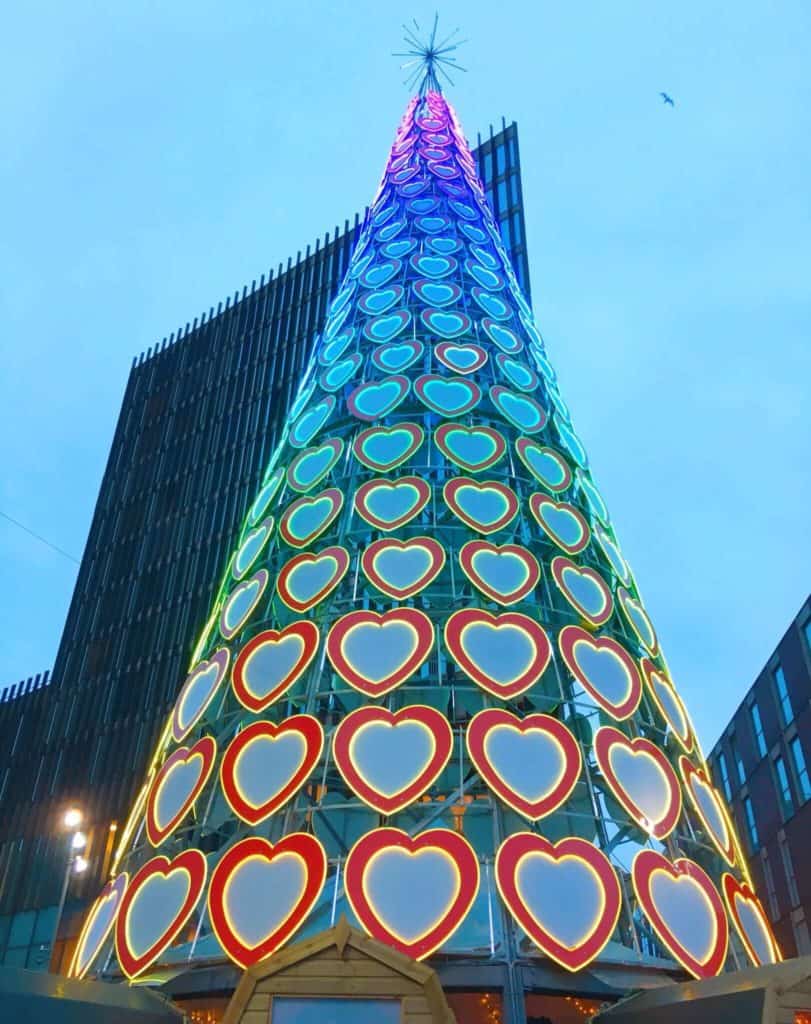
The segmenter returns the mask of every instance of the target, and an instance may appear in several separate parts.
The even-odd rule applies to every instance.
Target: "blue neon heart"
[[[363,441],[363,453],[370,461],[378,466],[393,466],[403,458],[413,445],[414,441],[411,435],[402,430],[389,433],[372,434]]]
[[[583,468],[587,468],[588,464],[588,457],[582,444],[572,430],[561,420],[556,418],[555,423],[556,428],[561,441],[574,460]]]
[[[500,262],[495,255],[491,253],[488,249],[479,246],[473,245],[470,250],[472,254],[479,263],[492,270],[498,270],[500,266]]]
[[[499,274],[492,270],[486,268],[475,262],[469,260],[466,264],[466,268],[468,272],[478,284],[485,288],[498,290],[504,287],[504,280]]]
[[[386,372],[397,373],[411,366],[423,354],[423,345],[419,342],[407,342],[400,344],[386,345],[376,350],[373,354],[373,360],[375,364]]]
[[[485,331],[492,341],[504,352],[510,354],[514,354],[520,351],[524,347],[523,343],[517,334],[511,329],[499,324],[485,316],[481,322]]]
[[[377,226],[381,226],[389,221],[393,217],[397,214],[398,208],[396,204],[393,204],[375,213],[373,217],[373,223]]]
[[[356,279],[362,275],[374,257],[374,250],[371,250],[363,255],[356,254],[348,272],[350,278]]]
[[[432,410],[447,416],[454,416],[470,410],[479,401],[480,395],[478,387],[470,381],[455,379],[448,380],[435,376],[426,376],[420,378],[415,384],[415,389],[422,400]]]
[[[445,181],[459,177],[460,173],[459,169],[451,164],[441,163],[434,161],[427,161],[428,170],[437,177]]]
[[[376,237],[381,242],[385,242],[392,239],[405,227],[405,220],[395,220],[380,228],[377,232]]]
[[[559,458],[550,452],[527,444],[523,451],[523,458],[529,465],[533,473],[540,482],[554,490],[560,488],[567,481],[567,473],[565,467],[560,463]]]
[[[333,300],[329,308],[329,316],[333,317],[344,309],[344,308],[350,300],[354,292],[355,287],[354,282],[350,282],[343,288]]]
[[[529,350],[537,368],[548,382],[553,383],[556,381],[556,374],[554,370],[544,354],[532,345]]]
[[[424,280],[417,280],[413,286],[415,291],[419,298],[427,305],[432,306],[443,307],[456,301],[461,296],[461,289],[455,284]]]
[[[399,259],[413,251],[417,245],[416,240],[410,239],[401,239],[393,241],[382,247],[381,254],[394,259]]]
[[[324,388],[329,391],[335,391],[344,385],[354,374],[361,362],[361,358],[360,354],[356,353],[338,362],[337,362],[321,375],[321,383]]]
[[[467,316],[461,313],[431,309],[422,310],[421,318],[430,331],[447,339],[453,339],[469,331],[471,322]]]
[[[474,428],[468,432],[461,429],[449,431],[445,438],[445,444],[448,449],[460,462],[469,467],[478,467],[488,462],[493,456],[497,447],[495,439],[488,434],[478,433]]]
[[[400,186],[398,189],[399,194],[406,198],[418,195],[428,187],[428,181],[423,178],[410,181]]]
[[[532,433],[542,429],[546,421],[546,414],[538,404],[524,395],[519,395],[497,386],[490,389],[490,397],[494,404],[501,412],[517,429]]]
[[[439,255],[432,256],[424,255],[414,255],[411,259],[411,264],[418,273],[427,277],[437,279],[444,277],[453,272],[456,268],[457,264],[456,260],[450,257]]]
[[[409,208],[414,214],[421,215],[432,213],[439,206],[439,200],[432,197],[425,197],[412,200],[409,204]]]
[[[427,240],[430,248],[435,252],[442,255],[449,255],[455,253],[460,247],[461,243],[455,238],[448,236],[435,236]]]
[[[464,220],[478,220],[480,215],[478,210],[466,203],[456,200],[451,200],[450,205],[455,213]]]
[[[447,345],[442,351],[442,361],[450,364],[460,372],[464,372],[475,366],[481,358],[481,354],[477,349],[469,347]]]
[[[403,294],[403,290],[401,286],[396,285],[385,289],[369,293],[363,296],[360,300],[358,304],[362,311],[374,316],[384,313],[399,301]]]
[[[361,282],[364,287],[371,288],[381,288],[391,280],[400,270],[402,265],[401,261],[394,259],[390,259],[383,262],[378,263],[371,267],[362,274]]]
[[[340,357],[352,341],[355,333],[354,328],[342,333],[324,345],[319,356],[319,361],[324,365],[328,365]]]
[[[412,315],[406,310],[399,310],[392,313],[378,317],[367,322],[364,328],[364,333],[373,341],[380,343],[390,341],[400,333],[409,323]]]
[[[447,218],[440,216],[426,216],[417,218],[416,223],[418,228],[428,234],[436,234],[448,227],[449,225]]]
[[[472,289],[473,297],[479,306],[492,318],[498,320],[506,320],[512,315],[512,311],[507,303],[499,297],[483,290],[477,286]]]
[[[335,406],[335,398],[331,395],[324,398],[311,408],[305,411],[294,424],[290,432],[290,443],[295,447],[305,447],[324,425]]]
[[[502,357],[499,361],[499,365],[507,378],[513,385],[521,390],[530,391],[536,387],[538,382],[536,377],[531,369],[523,363],[513,359]]]
[[[591,510],[606,526],[609,522],[609,516],[607,507],[599,491],[591,480],[578,471],[576,479],[579,487],[585,496]]]
[[[302,491],[306,491],[322,478],[337,460],[344,444],[340,442],[341,447],[337,451],[332,442],[325,442],[325,444],[299,456],[294,468],[291,468],[292,481],[296,488]]]
[[[406,378],[398,377],[390,377],[379,383],[370,382],[362,385],[354,391],[349,400],[350,408],[359,418],[372,420],[386,415],[399,405],[410,389],[410,383]]]
[[[487,239],[487,235],[485,231],[475,225],[468,223],[460,223],[459,226],[460,231],[468,237],[472,241],[479,244],[484,243]]]

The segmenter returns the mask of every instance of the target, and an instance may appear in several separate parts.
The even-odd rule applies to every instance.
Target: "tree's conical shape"
[[[122,835],[113,878],[89,914],[72,967],[76,975],[118,967],[133,978],[155,965],[224,955],[249,966],[300,934],[322,930],[344,911],[370,933],[418,959],[434,953],[509,962],[542,955],[575,972],[596,960],[670,966],[674,959],[700,978],[744,962],[780,958],[727,813],[713,786],[564,401],[531,311],[520,292],[454,111],[440,94],[431,92],[409,103],[341,289],[335,297],[258,496],[254,500],[139,801]]]

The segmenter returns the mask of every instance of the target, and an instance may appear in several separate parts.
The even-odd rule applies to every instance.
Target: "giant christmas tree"
[[[225,955],[244,967],[271,955],[296,935],[318,932],[344,912],[365,931],[419,960],[433,953],[506,962],[547,956],[574,973],[595,961],[684,967],[698,977],[780,958],[761,906],[751,889],[738,840],[703,760],[546,353],[544,343],[512,271],[455,113],[429,76],[406,110],[342,286],[335,297],[276,450],[250,510],[138,801],[122,834],[113,876],[88,915],[71,971],[141,975],[156,965]]]

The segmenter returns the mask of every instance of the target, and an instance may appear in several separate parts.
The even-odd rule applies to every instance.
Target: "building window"
[[[790,850],[785,835],[781,833],[778,837],[779,846],[787,881],[789,896],[792,908],[797,907],[800,903],[799,895]]]
[[[759,843],[758,833],[750,797],[745,797],[743,803],[749,835],[750,843],[753,850],[757,848]]]
[[[765,756],[767,751],[762,722],[758,706],[756,703],[751,706],[750,713],[758,751],[761,757]]]
[[[727,801],[730,801],[732,795],[726,759],[724,753],[720,752],[717,759],[718,770],[723,788]]]
[[[790,744],[790,748],[796,774],[798,786],[803,803],[811,797],[811,784],[804,755],[799,737],[795,737]]]
[[[774,766],[778,791],[780,795],[784,817],[790,817],[793,813],[793,804],[788,774],[783,756],[778,756],[774,761]]]
[[[739,785],[744,785],[746,782],[746,775],[744,765],[736,744],[734,736],[731,736],[729,742],[730,748],[737,772]]]
[[[764,846],[761,852],[770,917],[774,923],[779,917],[779,905],[777,899],[776,889],[772,870],[767,851]]]
[[[783,724],[787,726],[793,720],[793,713],[783,667],[778,665],[774,671],[773,676],[776,688],[781,717]]]

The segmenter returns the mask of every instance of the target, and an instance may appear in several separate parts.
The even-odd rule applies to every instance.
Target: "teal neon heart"
[[[610,535],[597,524],[594,530],[601,548],[615,573],[624,584],[629,585],[631,578],[630,570],[616,543]]]
[[[506,301],[497,296],[478,287],[473,287],[471,291],[472,296],[479,306],[492,318],[496,320],[504,320],[509,319],[512,314],[512,310]]]
[[[572,477],[570,469],[561,456],[552,449],[544,447],[526,438],[520,438],[516,444],[518,453],[523,462],[534,476],[544,487],[553,492],[557,492],[566,489],[571,482]]]
[[[321,375],[320,382],[322,387],[328,391],[334,391],[339,389],[353,377],[363,359],[358,352],[335,363]]]
[[[424,215],[432,212],[439,206],[439,200],[434,197],[424,197],[411,200],[408,205],[412,213],[419,215]]]
[[[508,511],[509,503],[505,496],[497,490],[491,489],[475,489],[471,487],[460,487],[455,494],[455,503],[468,519],[486,528],[500,521]]]
[[[403,401],[410,389],[410,382],[407,378],[399,376],[391,376],[379,383],[371,382],[363,384],[354,390],[347,400],[347,404],[352,414],[361,419],[371,421],[384,416],[391,412]]]
[[[382,343],[390,341],[398,335],[411,322],[411,314],[406,310],[399,310],[392,313],[374,318],[366,323],[364,327],[364,334],[373,342]]]
[[[472,260],[468,260],[465,265],[466,269],[471,276],[478,284],[484,288],[492,290],[498,290],[504,287],[504,279],[495,271],[482,266]]]
[[[327,495],[310,501],[306,499],[298,499],[304,502],[286,515],[281,525],[282,532],[295,542],[295,546],[301,546],[314,540],[324,529],[337,512],[336,501],[332,495]]]
[[[333,363],[337,359],[341,357],[353,340],[355,332],[354,328],[342,333],[323,346],[319,355],[319,362],[323,365],[327,366]]]
[[[417,218],[416,223],[418,228],[427,234],[436,234],[442,231],[449,226],[447,218],[440,216],[424,216]]]
[[[400,261],[396,259],[391,259],[378,263],[368,268],[362,275],[361,282],[364,287],[375,289],[380,288],[387,284],[390,280],[398,274],[402,265]]]
[[[460,242],[454,238],[449,236],[435,236],[427,240],[429,247],[435,252],[441,255],[450,255],[458,251],[460,247]],[[424,270],[419,272],[425,273]]]
[[[364,272],[374,258],[375,254],[373,249],[363,254],[357,251],[348,272],[348,276],[353,279],[359,278]]]
[[[464,334],[470,330],[471,324],[470,318],[461,313],[434,309],[426,309],[421,312],[421,318],[426,327],[433,333],[447,339],[454,339]]]
[[[413,283],[414,290],[420,299],[427,305],[441,307],[449,305],[458,300],[461,294],[461,289],[455,284],[424,280],[418,280]]]
[[[263,518],[268,507],[278,491],[279,487],[284,476],[284,472],[281,468],[274,471],[270,478],[264,483],[251,508],[248,518],[249,525],[254,526]]]
[[[382,227],[377,231],[376,238],[381,242],[387,242],[394,238],[405,227],[405,221],[400,219],[392,221]]]
[[[293,489],[300,492],[308,491],[323,479],[336,463],[342,453],[344,445],[342,439],[331,439],[320,445],[301,453],[290,466],[287,474],[288,482]]]
[[[260,600],[265,589],[269,578],[267,570],[261,569],[254,576],[238,585],[231,593],[226,601],[220,616],[220,632],[225,639],[230,639],[238,633],[252,613]]]
[[[365,466],[380,472],[387,472],[397,467],[417,451],[423,442],[424,436],[422,428],[416,424],[408,423],[391,428],[379,427],[369,428],[361,433],[353,443],[353,451],[360,462]]]
[[[273,529],[274,521],[271,517],[257,527],[246,534],[234,557],[232,568],[232,573],[235,579],[241,579],[249,570],[261,552]]]
[[[545,411],[532,399],[525,395],[517,394],[498,385],[490,387],[490,396],[491,400],[498,410],[518,429],[528,433],[535,433],[543,428],[547,419]]]
[[[469,223],[459,223],[459,230],[471,241],[478,244],[484,243],[487,239],[487,233],[479,227]]]
[[[571,595],[575,604],[584,610],[585,614],[591,618],[599,618],[606,608],[606,597],[601,585],[591,576],[585,574],[570,566],[565,566],[562,571],[561,577],[564,588]]]
[[[290,420],[296,419],[308,403],[315,390],[315,380],[300,388],[294,399],[289,410],[288,415]]]
[[[361,311],[373,316],[377,316],[386,312],[401,300],[403,293],[403,286],[393,285],[387,288],[365,294],[359,301],[358,305]]]
[[[456,200],[451,200],[450,205],[455,213],[464,220],[473,221],[479,219],[479,211],[474,207],[466,203]]]
[[[347,305],[351,299],[355,289],[355,283],[352,281],[342,288],[330,305],[329,310],[329,316],[334,317],[342,311]]]
[[[411,259],[411,265],[422,276],[434,279],[440,279],[450,274],[456,269],[457,261],[450,256],[438,255],[413,255]],[[434,238],[434,242],[439,240]]]
[[[604,525],[608,525],[610,519],[607,507],[601,494],[592,481],[578,470],[576,476],[577,485],[585,497],[590,509]]]
[[[563,420],[556,418],[555,425],[561,442],[572,457],[578,464],[582,468],[587,468],[588,464],[588,458],[584,448],[579,439]]]
[[[429,409],[445,416],[455,416],[463,414],[477,405],[481,396],[479,388],[473,382],[457,378],[446,379],[435,375],[424,375],[415,382],[414,387],[418,396]]]
[[[583,542],[585,532],[582,524],[575,513],[566,507],[552,504],[551,499],[533,507],[533,510],[543,526],[552,536],[560,541],[561,545],[569,549],[576,548]]]
[[[480,246],[475,245],[470,248],[471,253],[479,263],[491,270],[498,270],[500,266],[500,262],[496,256],[487,249]]]
[[[486,588],[502,596],[509,596],[524,588],[529,574],[525,558],[510,551],[495,551],[483,550],[476,553],[474,563],[476,575]]]
[[[453,370],[463,373],[469,373],[483,365],[487,358],[486,352],[477,346],[455,345],[446,342],[437,345],[435,350],[438,360]]]
[[[485,427],[465,427],[458,424],[440,428],[435,436],[435,440],[440,450],[460,466],[473,472],[478,472],[493,465],[504,453],[506,446],[503,438],[497,432]]]
[[[424,178],[418,178],[407,182],[399,187],[397,190],[400,195],[407,199],[420,194],[428,188],[428,181]]]
[[[335,407],[335,396],[328,395],[302,414],[294,423],[290,432],[289,441],[292,446],[299,448],[305,447],[325,424]]]
[[[374,214],[373,219],[373,223],[377,226],[381,226],[391,220],[398,213],[398,207],[395,203],[385,207],[384,207]]]
[[[381,255],[395,259],[400,259],[407,255],[415,249],[417,245],[416,240],[404,238],[390,242],[381,248]]]
[[[489,317],[485,317],[481,322],[482,326],[489,337],[504,353],[511,354],[515,354],[523,349],[523,343],[518,335],[511,329],[497,323]]]
[[[502,356],[498,361],[499,367],[510,382],[521,391],[533,391],[538,385],[538,379],[534,372],[525,364],[515,359]]]
[[[372,354],[372,360],[377,367],[387,373],[399,373],[412,365],[423,355],[423,346],[421,342],[414,340],[409,340],[398,344],[387,344],[375,350]]]
[[[556,375],[554,370],[543,352],[538,349],[534,346],[530,346],[530,352],[534,362],[539,371],[548,382],[553,383],[556,381]]]

